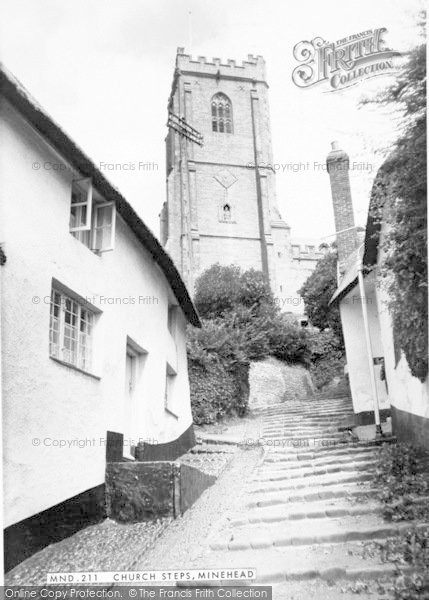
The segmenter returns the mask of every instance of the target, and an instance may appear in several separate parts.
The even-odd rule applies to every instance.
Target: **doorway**
[[[127,338],[126,351],[125,378],[124,401],[124,441],[123,454],[125,458],[134,459],[135,446],[139,436],[136,432],[136,425],[139,420],[139,404],[142,400],[142,391],[139,385],[141,377],[144,359],[147,353],[129,338]]]

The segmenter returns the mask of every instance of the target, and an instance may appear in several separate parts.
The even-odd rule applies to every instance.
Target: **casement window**
[[[49,351],[51,357],[58,359],[85,371],[91,371],[94,318],[94,312],[90,310],[79,301],[54,288],[51,293],[50,314]]]
[[[115,202],[104,202],[98,195],[94,193],[91,178],[72,181],[72,186],[70,212],[70,224],[69,229],[71,234],[77,239],[93,251],[99,253],[114,249],[114,244],[116,217]]]
[[[230,99],[224,93],[218,93],[213,96],[211,103],[212,131],[220,133],[233,133],[233,128],[232,107]]]

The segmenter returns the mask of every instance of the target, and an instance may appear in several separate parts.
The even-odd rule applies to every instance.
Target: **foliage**
[[[308,347],[305,333],[295,320],[280,312],[268,283],[262,273],[253,269],[242,272],[236,265],[226,266],[215,264],[203,273],[196,283],[195,303],[200,314],[206,319],[205,328],[211,321],[211,327],[219,327],[234,345],[236,354],[240,354],[240,360],[259,360],[271,355],[289,362],[308,363]],[[208,334],[202,334],[204,338]]]
[[[343,350],[342,341],[333,330],[329,330],[319,331],[315,328],[310,327],[306,329],[306,335],[310,350],[310,358],[313,363],[327,357],[331,357],[341,359],[343,355]]]
[[[238,331],[234,332],[223,323],[219,321],[204,320],[202,329],[188,328],[188,357],[193,419],[196,424],[213,423],[229,414],[245,414],[248,400],[247,385],[248,362],[241,346],[241,338]]]
[[[322,330],[330,327],[342,342],[342,329],[338,305],[329,306],[329,302],[337,288],[337,257],[336,252],[331,251],[318,261],[315,269],[307,279],[301,288],[298,292],[303,298],[306,312],[312,325]]]
[[[378,173],[372,192],[372,216],[377,224],[384,223],[382,246],[384,256],[380,271],[390,298],[389,307],[392,317],[395,341],[404,353],[413,375],[425,382],[428,371],[428,339],[427,330],[428,308],[427,273],[427,210],[426,125],[426,45],[421,45],[410,53],[406,64],[392,87],[373,100],[397,108],[402,116],[402,131],[395,144],[391,154]]]
[[[294,320],[286,315],[280,315],[271,320],[268,334],[270,354],[275,357],[286,362],[293,363],[301,363],[309,366],[309,348],[306,333],[304,329],[298,326]]]
[[[393,592],[393,600],[429,600],[429,526],[418,527],[411,527],[404,531],[399,531],[395,536],[379,542],[370,541],[364,545],[364,558],[379,556],[382,563],[392,563],[396,565],[399,573],[395,578],[392,585],[384,583],[380,585],[380,593]],[[406,572],[406,568],[411,568],[411,572]]]
[[[280,312],[270,288],[262,273],[251,269],[243,272],[237,265],[223,266],[216,264],[203,273],[196,283],[195,303],[202,318],[203,326],[201,330],[190,329],[188,336],[188,353],[192,406],[195,423],[211,423],[228,414],[243,414],[247,411],[248,389],[248,366],[250,361],[263,359],[271,355],[291,363],[309,364],[310,354],[306,333],[296,321]]]
[[[342,396],[349,393],[348,386],[344,380],[344,369],[345,359],[342,339],[332,330],[319,331],[314,328],[306,328],[307,343],[310,353],[310,370],[314,384],[318,390],[322,390],[337,378],[343,383],[340,390]]]
[[[268,283],[262,272],[252,269],[242,272],[238,265],[222,266],[218,263],[213,265],[200,276],[197,281],[194,301],[200,316],[207,319],[221,317],[238,305],[250,307],[270,306],[274,307],[275,303]]]
[[[190,384],[192,401],[192,410],[194,423],[199,425],[213,423],[220,419],[230,412],[236,388],[233,375],[229,373],[223,364],[218,361],[209,363],[205,366],[198,362],[191,361],[189,367]]]
[[[396,579],[394,591],[394,600],[429,600],[429,560],[425,567],[425,571],[422,573],[403,574]],[[426,536],[425,543],[427,544],[429,535],[429,527],[423,532],[415,531],[413,540],[406,544],[411,545],[420,553],[421,545],[420,540],[416,542],[416,538],[420,538],[425,532]],[[427,553],[427,546],[426,544],[425,548]]]
[[[429,475],[419,468],[419,464],[423,464],[425,458],[421,451],[408,444],[399,444],[395,445],[385,445],[381,450],[378,457],[374,482],[378,490],[378,496],[383,504],[383,514],[386,520],[395,521],[413,520],[417,518],[429,518],[429,508],[426,498],[429,494]],[[419,502],[419,497],[423,498],[424,502]]]
[[[247,411],[248,382],[247,377],[249,362],[272,356],[288,363],[300,363],[311,369],[317,388],[322,388],[336,377],[342,377],[344,363],[342,338],[331,329],[321,332],[313,328],[301,328],[293,317],[280,312],[268,283],[262,273],[251,269],[243,272],[239,267],[215,264],[203,273],[196,281],[195,303],[202,318],[203,328],[199,330],[189,329],[188,338],[188,352],[192,407],[195,423],[212,423],[225,415],[234,413],[243,414]],[[335,254],[328,264],[331,270],[334,263]],[[326,303],[330,298],[332,293],[326,292]],[[321,277],[327,272],[322,268]]]
[[[427,521],[429,517],[429,509],[426,498],[429,494],[429,475],[427,469],[429,458],[428,454],[408,444],[385,444],[380,450],[377,461],[374,483],[378,491],[378,497],[383,502],[385,519],[389,521]],[[410,523],[410,528],[399,533],[395,537],[376,543],[381,559],[385,562],[392,562],[398,566],[400,573],[393,585],[394,600],[415,600],[425,598],[429,600],[429,526],[417,527]],[[403,571],[404,565],[420,571],[408,573]]]

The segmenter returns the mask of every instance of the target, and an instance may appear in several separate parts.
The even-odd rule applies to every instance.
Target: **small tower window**
[[[232,133],[233,129],[232,112],[232,106],[228,97],[222,93],[218,93],[213,96],[211,104],[212,125],[212,129],[214,132],[225,133]]]
[[[224,221],[231,221],[231,208],[229,204],[225,204],[223,207],[223,217]]]

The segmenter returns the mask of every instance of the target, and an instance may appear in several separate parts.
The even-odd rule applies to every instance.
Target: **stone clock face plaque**
[[[237,179],[231,172],[226,169],[224,169],[220,171],[213,177],[226,189],[227,189],[233,185],[237,180]]]

